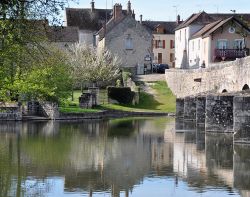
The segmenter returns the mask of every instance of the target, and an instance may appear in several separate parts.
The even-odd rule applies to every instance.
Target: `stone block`
[[[192,121],[196,121],[196,98],[194,97],[186,97],[184,100],[184,119],[187,120]]]
[[[206,101],[206,132],[222,132],[220,133],[229,132],[233,132],[233,100],[234,96],[212,96],[210,95]]]
[[[205,122],[206,105],[206,97],[197,97],[196,102],[196,123],[199,124],[204,124]]]

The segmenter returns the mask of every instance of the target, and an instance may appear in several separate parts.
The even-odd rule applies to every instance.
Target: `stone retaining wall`
[[[250,87],[250,57],[245,57],[247,58],[238,59],[234,61],[230,62],[223,63],[213,64],[213,67],[202,69],[196,69],[190,70],[174,69],[166,70],[165,74],[168,85],[174,94],[179,98],[183,98],[188,96],[192,96],[210,92],[211,93],[222,93],[223,89],[229,92],[241,91],[244,85],[246,84]]]
[[[166,113],[145,112],[133,112],[115,111],[101,111],[103,112],[87,113],[60,113],[59,117],[55,119],[58,120],[68,120],[87,119],[96,119],[113,118],[129,117],[144,116],[144,117],[151,116],[174,116],[174,114]]]

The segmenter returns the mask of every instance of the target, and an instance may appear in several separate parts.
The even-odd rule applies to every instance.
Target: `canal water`
[[[0,122],[0,197],[15,196],[75,197],[79,196],[114,197],[125,197],[129,196],[140,197],[196,197],[250,196],[250,147],[243,145],[233,145],[233,138],[232,134],[209,135],[204,132],[203,126],[196,128],[191,125],[185,126],[170,118],[163,117],[159,118],[133,118],[95,121],[59,122]]]

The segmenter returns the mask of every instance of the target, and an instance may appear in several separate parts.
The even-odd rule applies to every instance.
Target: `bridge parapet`
[[[245,85],[250,86],[250,56],[245,58],[241,58],[231,62],[226,62],[222,63],[212,64],[207,68],[197,69],[186,69],[188,70],[180,69],[174,69],[166,70],[165,74],[168,85],[174,94],[179,98],[183,98],[189,96],[195,96],[201,94],[218,93],[222,93],[223,91],[232,92],[237,92],[242,90]]]

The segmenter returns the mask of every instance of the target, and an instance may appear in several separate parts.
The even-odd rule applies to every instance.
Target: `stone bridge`
[[[175,95],[179,98],[183,98],[189,96],[194,96],[202,94],[211,93],[236,92],[244,90],[249,89],[250,85],[250,57],[246,57],[230,62],[220,63],[216,64],[212,64],[209,68],[184,70],[180,69],[174,69],[166,70],[166,80],[170,88]]]
[[[187,70],[166,70],[166,80],[173,93],[177,96],[176,105],[176,113],[177,121],[182,123],[178,125],[183,131],[183,125],[191,125],[184,122],[192,122],[197,126],[203,123],[206,133],[234,133],[234,143],[250,143],[250,91],[245,90],[249,90],[250,80],[250,57],[246,57],[235,61],[217,64],[214,64],[210,67],[205,69]],[[188,130],[187,126],[184,130]]]

